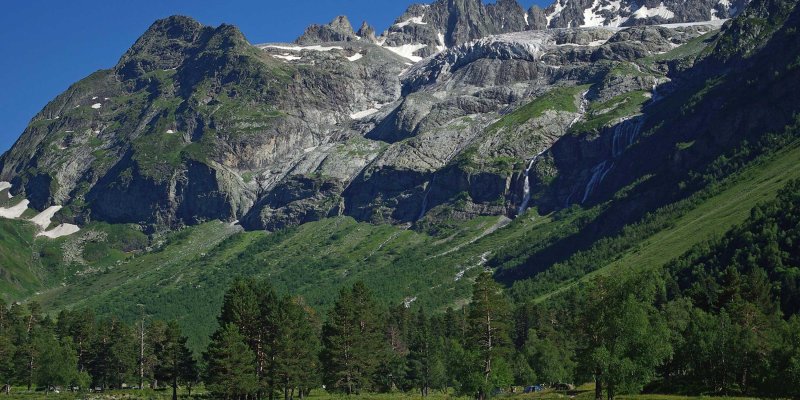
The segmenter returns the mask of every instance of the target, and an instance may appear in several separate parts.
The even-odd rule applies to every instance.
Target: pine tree
[[[284,400],[288,400],[296,388],[300,397],[304,397],[306,392],[318,384],[319,357],[319,345],[318,327],[311,314],[311,310],[307,309],[299,300],[286,297],[281,301],[280,314],[281,319],[279,335],[276,339],[280,346],[277,358],[276,372],[283,389]]]
[[[59,341],[51,332],[38,332],[33,339],[33,346],[36,350],[37,358],[35,362],[37,366],[34,371],[34,380],[37,386],[44,387],[47,393],[51,387],[60,386],[67,386],[77,382],[80,378],[77,369],[77,356],[69,341],[65,340]]]
[[[42,319],[38,303],[32,303],[28,304],[28,315],[25,314],[24,307],[18,304],[12,305],[10,312],[11,319],[15,322],[12,333],[13,337],[13,341],[16,348],[15,359],[17,381],[21,382],[27,386],[27,390],[30,391],[34,383],[34,375],[38,366],[38,359],[39,355],[38,350],[34,345],[33,339],[37,333],[44,328],[41,324]]]
[[[277,298],[269,285],[265,282],[259,284],[252,280],[239,279],[233,283],[230,289],[226,292],[219,321],[220,327],[231,323],[236,326],[255,356],[254,370],[260,387],[259,394],[265,389],[269,391],[271,398],[274,385],[274,372],[266,370],[272,366],[266,362],[273,357],[273,344],[275,335],[273,321]]]
[[[508,351],[511,344],[510,337],[510,323],[511,319],[510,306],[501,288],[493,279],[491,273],[486,272],[478,276],[474,285],[472,301],[469,307],[468,324],[467,348],[478,353],[481,358],[483,382],[476,388],[478,398],[482,400],[486,398],[492,382],[493,364],[504,357]],[[497,378],[495,382],[505,382],[505,380]]]
[[[197,367],[191,352],[186,345],[187,337],[183,336],[177,322],[172,321],[167,324],[166,338],[161,348],[156,351],[159,357],[159,367],[156,372],[158,378],[165,381],[170,382],[172,389],[172,396],[173,400],[177,400],[177,389],[179,383],[190,382],[195,379]]]
[[[263,390],[267,392],[269,400],[273,400],[281,385],[280,371],[278,370],[282,355],[282,350],[287,344],[280,341],[282,331],[286,330],[284,305],[269,283],[265,281],[258,283],[251,280],[249,284],[257,299],[258,309],[257,319],[258,323],[256,345],[254,349],[257,360],[257,371],[260,385],[259,398]]]
[[[358,282],[349,290],[345,288],[340,291],[339,297],[330,312],[323,329],[322,340],[323,344],[322,361],[325,382],[329,389],[353,394],[372,389],[374,385],[373,377],[380,362],[379,356],[385,351],[380,315],[370,293],[363,283]]]
[[[76,351],[78,359],[78,370],[81,372],[85,371],[89,360],[89,348],[95,334],[96,323],[94,315],[90,310],[78,310],[74,311],[62,310],[59,314],[56,329],[58,336],[63,339],[69,338]]]
[[[205,355],[206,364],[205,379],[206,385],[213,397],[227,399],[241,399],[248,398],[258,390],[258,382],[253,367],[255,363],[255,356],[235,324],[227,324],[214,335]]]
[[[430,388],[438,386],[442,383],[436,380],[434,368],[439,360],[434,338],[431,332],[430,324],[424,311],[421,307],[418,312],[411,336],[408,358],[408,379],[420,392],[423,397],[428,396]]]
[[[10,392],[10,386],[14,373],[14,356],[16,349],[11,339],[3,335],[1,330],[0,332],[0,383],[5,390],[7,394]]]
[[[111,387],[119,387],[136,371],[137,361],[136,341],[133,333],[130,328],[115,318],[99,322],[97,335],[93,347],[92,361],[89,368],[96,385],[104,388]]]

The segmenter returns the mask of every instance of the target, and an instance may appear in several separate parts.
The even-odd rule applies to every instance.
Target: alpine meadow
[[[797,0],[560,0],[527,10],[515,0],[439,0],[412,5],[381,34],[366,21],[356,30],[346,16],[310,26],[292,43],[251,43],[235,25],[205,26],[190,16],[176,15],[154,21],[110,68],[93,72],[47,103],[0,160],[0,398],[17,399],[445,400],[532,399],[640,400],[800,398],[800,8]]]

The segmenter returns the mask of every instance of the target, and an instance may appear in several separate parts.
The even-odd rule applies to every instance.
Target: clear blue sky
[[[190,16],[205,24],[216,26],[223,22],[237,25],[252,43],[295,40],[310,23],[324,23],[341,14],[347,15],[356,27],[365,19],[380,32],[389,26],[410,4],[432,0],[243,0],[230,1],[210,0],[141,0],[126,2],[115,0],[21,0],[5,2],[0,14],[0,153],[6,151],[20,135],[31,118],[50,100],[63,91],[72,83],[97,70],[111,67],[154,20],[175,14]],[[550,4],[551,0],[518,0],[526,9],[534,4]]]

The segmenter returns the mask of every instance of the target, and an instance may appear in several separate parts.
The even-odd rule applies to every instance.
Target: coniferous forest
[[[663,271],[598,277],[546,302],[512,302],[489,271],[476,278],[471,302],[462,308],[435,312],[418,307],[380,304],[370,289],[360,282],[341,290],[333,306],[321,315],[295,297],[278,293],[265,281],[239,279],[227,290],[218,319],[219,326],[207,348],[192,352],[176,322],[143,320],[130,326],[115,319],[98,319],[88,310],[61,311],[57,316],[44,315],[36,303],[0,307],[0,379],[8,392],[12,387],[81,391],[147,387],[189,392],[201,384],[207,397],[231,399],[300,399],[319,391],[352,395],[369,393],[408,392],[424,397],[438,392],[482,399],[534,384],[569,391],[577,384],[594,382],[595,397],[613,399],[619,395],[639,392],[800,397],[800,284],[797,244],[800,239],[800,181],[789,183],[776,199],[754,208],[748,220],[721,238],[693,248]]]

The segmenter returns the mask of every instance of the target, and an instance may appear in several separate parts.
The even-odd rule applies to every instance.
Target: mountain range
[[[431,4],[413,5],[380,35],[366,21],[356,30],[344,15],[325,25],[312,25],[293,43],[251,44],[235,26],[208,27],[181,15],[156,21],[111,68],[92,73],[47,104],[0,160],[1,285],[10,300],[35,299],[50,309],[84,306],[131,316],[140,302],[156,313],[177,316],[209,333],[226,283],[235,275],[273,276],[279,289],[304,294],[315,307],[327,304],[337,286],[360,278],[385,291],[385,301],[428,304],[437,307],[464,304],[471,276],[488,267],[519,296],[550,296],[591,275],[614,268],[662,265],[695,244],[722,233],[743,220],[756,202],[772,198],[783,182],[798,175],[790,166],[796,158],[798,71],[794,0],[712,1],[560,0],[548,7],[525,10],[514,0],[439,0]],[[208,310],[187,317],[193,306]]]

